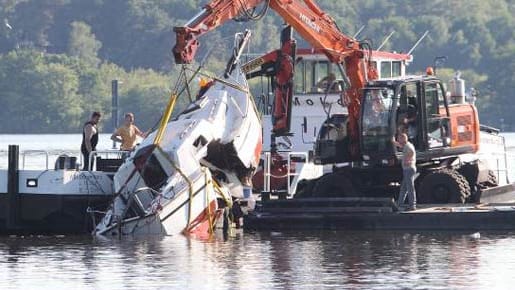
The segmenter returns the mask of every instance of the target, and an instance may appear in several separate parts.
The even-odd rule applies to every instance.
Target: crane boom
[[[323,51],[330,61],[338,64],[341,70],[345,72],[348,85],[342,98],[342,102],[348,106],[349,116],[349,133],[351,141],[350,152],[353,159],[359,159],[359,139],[358,124],[360,108],[360,93],[367,81],[378,78],[375,68],[370,64],[371,49],[355,39],[341,32],[332,18],[326,13],[312,0],[213,0],[204,6],[201,12],[195,16],[184,26],[173,28],[176,35],[176,44],[173,50],[176,63],[183,64],[192,62],[199,45],[199,37],[223,24],[228,20],[237,18],[243,15],[249,16],[251,10],[255,9],[260,5],[265,5],[262,10],[264,14],[268,7],[272,9],[284,19],[286,23],[290,25],[307,41],[316,49]]]

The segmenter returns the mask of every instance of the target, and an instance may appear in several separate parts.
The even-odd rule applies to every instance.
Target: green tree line
[[[173,27],[183,24],[200,11],[207,1],[188,0],[0,0],[0,133],[53,133],[78,132],[92,110],[100,110],[108,120],[111,110],[111,81],[116,78],[122,82],[119,91],[121,111],[133,111],[141,128],[150,128],[157,121],[175,83],[180,67],[175,65],[171,51],[175,41]],[[357,38],[371,40],[375,49],[392,32],[392,36],[382,49],[407,52],[427,30],[428,34],[413,52],[414,61],[409,68],[410,73],[424,71],[425,67],[433,64],[435,57],[446,56],[447,60],[439,70],[444,78],[449,78],[454,70],[462,70],[468,86],[476,88],[480,94],[477,103],[482,123],[511,130],[515,129],[515,115],[510,112],[515,103],[513,96],[515,64],[515,3],[510,0],[409,1],[405,0],[350,0],[346,1],[318,0],[318,4],[331,15],[345,34],[353,35],[363,27]],[[280,31],[284,22],[274,11],[270,10],[261,21],[243,22],[230,22],[202,37],[198,60],[208,59],[207,68],[218,72],[223,68],[234,33],[250,28],[253,34],[248,53],[263,53],[278,47]],[[297,36],[299,47],[310,47]],[[112,130],[109,122],[104,122],[105,130]]]

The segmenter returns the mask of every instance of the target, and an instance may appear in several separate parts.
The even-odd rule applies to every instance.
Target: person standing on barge
[[[399,197],[397,204],[399,208],[403,205],[407,195],[409,205],[408,210],[412,211],[416,209],[416,195],[414,183],[415,178],[416,174],[416,152],[413,144],[409,142],[407,134],[401,133],[399,136],[399,140],[398,142],[394,140],[393,141],[396,146],[402,149],[402,163],[403,177],[400,188]]]
[[[133,150],[136,144],[137,136],[145,138],[147,134],[141,131],[134,123],[134,114],[129,112],[125,114],[124,123],[111,135],[111,140],[121,143],[120,149],[122,150],[129,151]]]
[[[83,170],[90,170],[89,158],[91,152],[96,150],[96,147],[98,143],[98,136],[99,134],[97,126],[100,120],[101,116],[100,112],[93,112],[89,121],[85,123],[83,127],[82,135],[81,154],[82,152],[84,163]],[[94,161],[93,159],[91,163],[91,168],[93,167]]]

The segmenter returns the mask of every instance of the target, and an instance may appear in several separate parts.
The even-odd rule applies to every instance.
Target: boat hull
[[[91,232],[96,221],[100,220],[102,213],[108,208],[113,196],[111,173],[95,171],[55,170],[45,169],[47,170],[17,170],[17,177],[8,182],[8,171],[0,169],[0,234],[14,234],[57,233],[61,234],[70,233],[84,233]],[[9,182],[13,182],[17,186],[8,186]]]
[[[120,236],[161,235],[189,234],[202,235],[209,235],[212,231],[214,226],[221,215],[221,210],[217,209],[217,200],[212,200],[209,206],[202,210],[189,221],[189,209],[188,205],[184,203],[178,206],[168,205],[162,212],[148,215],[141,217],[135,217],[121,221],[121,224],[117,223],[111,223],[102,230],[96,232],[97,235],[108,236]],[[103,222],[110,221],[115,217],[104,217]],[[198,204],[200,201],[194,198],[193,202]],[[197,208],[194,212],[199,212]]]
[[[29,194],[19,193],[16,200],[15,219],[12,225],[8,226],[8,207],[14,208],[10,204],[7,194],[1,192],[0,197],[0,234],[23,234],[50,233],[54,234],[83,233],[90,233],[94,226],[95,220],[100,220],[101,216],[101,211],[107,208],[112,199],[112,196],[100,195],[89,195],[41,193],[35,194]],[[100,212],[88,212],[88,209],[96,209]]]
[[[163,122],[159,130],[150,133],[128,157],[114,176],[114,187],[117,194],[109,211],[95,229],[97,235],[128,235],[155,234],[204,233],[211,231],[223,208],[232,206],[232,198],[248,198],[243,192],[248,189],[252,173],[258,164],[262,141],[259,116],[244,75],[238,67],[233,72],[229,80],[217,79],[180,114],[169,122]]]

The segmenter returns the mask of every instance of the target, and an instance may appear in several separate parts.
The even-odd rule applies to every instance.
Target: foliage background
[[[180,69],[174,64],[171,50],[175,41],[173,27],[183,24],[200,10],[206,1],[184,0],[0,0],[0,133],[59,133],[80,132],[82,124],[93,110],[103,111],[105,119],[110,119],[111,103],[111,81],[116,78],[122,82],[119,90],[121,111],[132,111],[136,114],[137,122],[143,129],[149,128],[157,121]],[[438,72],[443,79],[449,79],[455,70],[461,70],[468,86],[479,90],[480,96],[477,103],[482,123],[515,131],[514,99],[515,47],[515,2],[511,0],[436,0],[432,1],[384,0],[318,0],[319,5],[334,18],[344,33],[352,36],[360,27],[365,26],[358,38],[369,38],[377,46],[390,32],[396,31],[383,49],[407,52],[426,30],[429,34],[414,52],[414,62],[409,69],[411,73],[422,71],[438,56],[447,56],[448,60]],[[260,21],[241,23],[232,21],[203,37],[199,57],[204,56],[210,50],[207,67],[215,72],[221,70],[234,33],[249,28],[254,32],[249,53],[262,53],[279,47],[279,33],[284,22],[272,11]],[[104,131],[112,131],[111,121],[103,121]],[[309,46],[301,41],[299,47]]]

